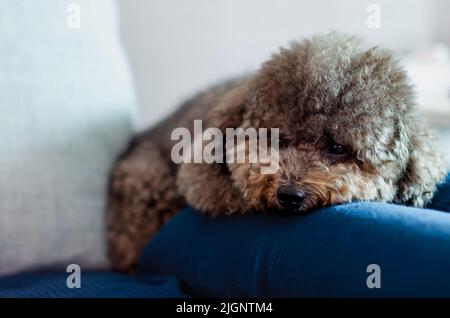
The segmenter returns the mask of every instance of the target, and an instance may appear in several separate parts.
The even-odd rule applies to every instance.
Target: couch
[[[319,209],[303,216],[278,216],[266,214],[253,214],[212,219],[187,207],[176,215],[144,249],[135,272],[129,275],[110,271],[106,252],[104,219],[105,197],[109,169],[135,130],[136,112],[133,85],[117,31],[117,14],[112,0],[52,1],[3,0],[0,4],[0,106],[2,113],[0,120],[0,246],[0,297],[195,297],[199,296],[248,297],[450,297],[450,278],[447,274],[450,264],[450,206],[450,177],[441,186],[433,202],[425,210],[382,203],[358,202]],[[70,285],[72,264],[80,268],[79,285]]]

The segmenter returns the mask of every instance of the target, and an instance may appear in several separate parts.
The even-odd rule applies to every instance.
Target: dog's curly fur
[[[283,185],[295,186],[307,195],[299,210],[303,211],[322,206],[358,200],[391,202],[421,207],[432,199],[437,182],[444,178],[444,163],[433,142],[433,133],[415,113],[413,91],[405,73],[388,51],[375,47],[368,47],[360,40],[352,36],[331,33],[282,48],[254,74],[216,86],[185,103],[178,111],[157,126],[137,136],[112,171],[107,215],[108,237],[112,264],[116,269],[129,270],[136,261],[141,249],[164,222],[187,203],[199,210],[216,215],[281,208],[276,191]],[[280,169],[273,175],[261,175],[257,164],[243,163],[213,164],[173,164],[169,154],[174,143],[169,136],[174,128],[186,127],[192,131],[194,119],[202,119],[204,127],[279,128],[283,145],[280,151]],[[348,152],[337,155],[328,151],[333,144],[343,145]]]

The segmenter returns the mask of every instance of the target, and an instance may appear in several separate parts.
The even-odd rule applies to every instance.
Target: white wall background
[[[312,1],[296,0],[119,0],[119,7],[122,21],[121,32],[126,49],[130,59],[144,123],[150,125],[175,108],[180,101],[220,79],[254,69],[280,46],[292,40],[313,34],[327,32],[331,29],[363,35],[371,41],[398,51],[425,46],[437,41],[450,42],[450,0],[316,0]],[[365,12],[370,3],[380,4],[381,12],[381,29],[369,29],[365,23],[369,13]]]

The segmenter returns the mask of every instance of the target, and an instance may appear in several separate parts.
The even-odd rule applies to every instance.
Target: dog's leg
[[[443,158],[436,145],[436,137],[434,131],[427,129],[423,122],[416,119],[416,125],[411,137],[411,147],[408,164],[404,176],[398,183],[398,191],[396,201],[401,204],[411,205],[417,207],[422,207],[430,202],[436,190],[436,184],[444,180],[446,173],[446,169]]]
[[[130,270],[136,262],[142,249],[145,245],[156,232],[179,208],[179,200],[176,194],[175,179],[169,162],[165,160],[160,151],[151,141],[142,140],[118,161],[112,171],[109,192],[109,200],[106,219],[107,223],[107,236],[109,248],[109,255],[114,269],[121,270]]]
[[[178,190],[184,197],[189,204],[200,211],[208,213],[214,216],[222,214],[230,214],[238,212],[243,213],[247,212],[246,205],[237,189],[233,186],[231,178],[224,169],[222,165],[201,163],[197,164],[185,163],[179,168],[177,179]]]

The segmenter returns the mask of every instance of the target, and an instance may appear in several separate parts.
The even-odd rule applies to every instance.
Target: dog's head
[[[442,162],[430,143],[429,132],[417,119],[413,109],[413,92],[405,73],[388,51],[374,47],[367,47],[359,40],[353,37],[333,34],[296,43],[274,55],[256,74],[229,92],[211,112],[211,123],[223,129],[230,127],[279,128],[279,168],[275,174],[261,174],[261,164],[243,163],[227,163],[231,185],[240,194],[245,205],[242,209],[264,210],[273,208],[301,212],[316,207],[357,200],[395,201],[420,206],[431,198],[436,182],[444,175]]]

